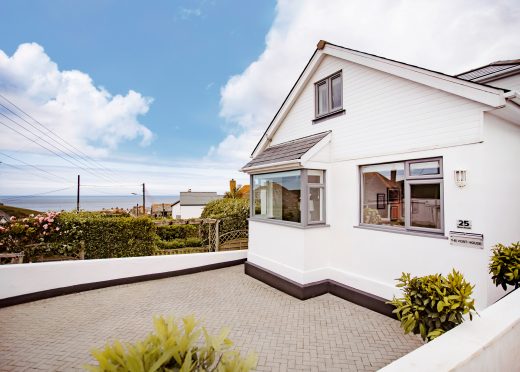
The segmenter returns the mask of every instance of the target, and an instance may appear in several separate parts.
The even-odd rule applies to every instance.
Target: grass
[[[27,217],[31,214],[35,215],[41,213],[41,212],[33,210],[15,207],[12,206],[0,205],[0,210],[3,211],[11,216],[15,216],[17,218],[23,218]]]

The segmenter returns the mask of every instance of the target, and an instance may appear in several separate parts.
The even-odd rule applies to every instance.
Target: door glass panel
[[[322,221],[323,211],[323,188],[319,187],[309,187],[309,202],[308,206],[309,210],[309,222],[318,222]]]
[[[363,223],[368,224],[404,227],[405,223],[404,212],[404,162],[368,166],[362,167],[363,196],[362,205]]]
[[[440,191],[441,187],[440,183],[433,183],[429,184],[411,184],[410,187],[411,192],[410,199],[411,206],[410,217],[410,222],[411,226],[416,227],[440,229],[441,227],[441,206]]]
[[[435,160],[433,161],[419,162],[409,163],[409,170],[410,176],[421,176],[436,175],[440,175],[440,160]]]
[[[332,93],[332,108],[333,110],[338,109],[342,107],[342,80],[341,76],[336,77],[331,79]]]
[[[324,114],[328,112],[328,84],[324,83],[318,86],[318,115],[320,115]]]

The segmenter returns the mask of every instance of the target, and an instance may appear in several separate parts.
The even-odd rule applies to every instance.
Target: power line
[[[6,124],[0,120],[0,124],[3,125],[8,128],[34,143],[50,152],[64,160],[68,162],[76,167],[78,167],[95,176],[95,177],[99,177],[99,176],[91,171],[87,168],[86,168],[79,166],[68,159],[65,158],[59,154],[31,138],[22,133]],[[110,182],[114,182],[107,179],[103,177],[104,179],[109,181]]]
[[[29,114],[7,98],[0,93],[0,97],[2,98],[11,105],[26,116],[42,127],[47,131],[53,134],[71,148],[84,156],[87,160],[108,172],[114,174],[112,175],[117,176],[117,174],[109,169],[105,167],[100,163],[93,159],[75,146],[71,144],[66,140],[51,129],[46,126],[37,120]],[[26,120],[3,104],[1,102],[0,105],[7,109],[10,112],[15,115],[34,128],[37,128]],[[46,132],[39,131],[51,138]],[[59,143],[59,142],[53,139],[55,142]]]
[[[70,185],[69,187],[53,190],[36,194],[27,195],[17,196],[11,198],[3,199],[3,202],[11,201],[16,200],[23,198],[27,198],[39,196],[61,191],[66,190],[71,188]]]
[[[56,146],[45,139],[34,133],[19,123],[18,123],[11,118],[0,112],[0,114],[15,124],[19,126],[29,133],[50,146],[54,149],[60,152],[77,162],[77,164],[73,164],[76,166],[86,171],[89,171],[80,164],[78,160],[66,152],[56,147]],[[108,178],[101,174],[98,176],[99,175],[92,173],[94,172],[89,172],[97,177],[100,177],[110,182],[114,181],[109,179]],[[61,158],[66,160],[65,158],[61,157]],[[16,132],[20,134],[22,133],[18,132]],[[72,165],[73,163],[69,161]],[[13,128],[8,127],[11,129]],[[27,138],[29,137],[24,136]]]
[[[57,178],[60,178],[66,182],[70,182],[70,181],[63,177],[55,174],[51,172],[45,170],[34,165],[27,163],[26,162],[11,156],[2,152],[0,152],[0,154],[18,162],[22,163],[35,169],[50,175]],[[20,168],[18,169],[22,169],[23,170],[24,169]],[[6,164],[8,163],[3,163]]]

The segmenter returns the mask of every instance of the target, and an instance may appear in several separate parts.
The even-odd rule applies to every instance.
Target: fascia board
[[[285,161],[250,167],[240,169],[240,171],[245,173],[252,174],[264,173],[267,172],[284,170],[301,168],[301,161],[290,160],[292,161]]]
[[[323,51],[318,50],[304,71],[279,111],[274,118],[259,142],[259,144],[251,155],[251,159],[255,157],[267,147],[272,139],[272,137],[286,116],[312,75],[313,75],[322,59],[324,58]]]
[[[370,55],[340,48],[327,44],[323,51],[326,54],[355,63],[425,85],[478,102],[494,107],[499,107],[505,105],[505,99],[501,90],[488,87],[443,75],[430,71],[403,64],[393,61],[383,59]]]

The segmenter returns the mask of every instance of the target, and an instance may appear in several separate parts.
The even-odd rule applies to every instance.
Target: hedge
[[[162,240],[158,240],[156,243],[158,249],[174,249],[188,247],[198,247],[202,246],[202,240],[199,238],[188,238],[186,239],[173,239],[168,241]]]
[[[186,224],[180,225],[173,225],[157,226],[157,234],[161,239],[165,241],[169,241],[175,239],[179,239],[194,238],[198,237],[198,226],[194,225]]]
[[[156,228],[154,223],[149,219],[145,217],[140,218],[107,216],[96,213],[85,213],[61,213],[58,218],[61,229],[60,239],[61,243],[72,245],[75,249],[80,250],[80,241],[83,241],[85,246],[85,259],[148,256],[153,255],[155,250]]]

